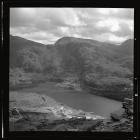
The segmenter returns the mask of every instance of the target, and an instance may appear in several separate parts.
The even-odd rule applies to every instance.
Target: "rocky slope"
[[[80,125],[79,126],[81,130],[92,127],[95,125],[99,124],[104,118],[101,116],[96,115],[93,113],[85,112],[81,110],[76,110],[67,106],[57,102],[53,99],[47,96],[43,95],[39,95],[35,93],[25,93],[11,92],[10,94],[9,109],[10,117],[9,115],[10,125],[10,130],[12,131],[16,131],[20,130],[23,131],[28,130],[32,130],[32,126],[35,130],[55,130],[57,126],[61,130],[62,125],[67,125],[65,126],[68,130],[67,124],[71,125],[75,125],[75,127],[70,126],[72,130],[77,130],[78,125]],[[46,125],[41,127],[42,123],[46,123],[44,124]],[[84,125],[88,125],[85,128]],[[74,122],[78,124],[74,124],[73,124]]]
[[[102,124],[96,128],[97,130],[104,131],[110,131],[115,132],[113,131],[117,132],[115,131],[120,132],[120,131],[125,132],[133,132],[133,100],[131,99],[125,98],[123,104],[122,102],[122,107],[121,109],[111,113],[111,119],[109,120],[105,119],[107,120],[104,120]]]
[[[10,131],[90,131],[94,132],[99,131],[123,131],[130,132],[132,131],[133,121],[132,114],[128,115],[124,110],[120,113],[119,113],[114,112],[112,115],[111,113],[112,119],[107,119],[97,115],[91,112],[85,112],[81,110],[76,110],[65,105],[57,102],[53,99],[47,96],[34,93],[11,92],[10,92],[9,111],[9,125]]]

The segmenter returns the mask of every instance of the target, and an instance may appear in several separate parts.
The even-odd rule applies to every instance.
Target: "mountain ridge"
[[[90,39],[85,38],[71,37],[68,36],[62,37],[57,40],[56,41],[55,43],[49,44],[45,44],[34,41],[20,36],[10,34],[11,37],[15,37],[20,38],[33,42],[44,45],[53,45],[54,44],[58,41],[64,39],[71,39],[69,38],[74,39],[76,39],[88,41],[92,41],[98,43],[105,43],[105,44],[119,46],[124,43],[126,42],[133,41],[134,43],[134,39],[132,38],[130,38],[126,40],[121,43],[119,43],[116,45],[116,43],[110,42],[101,41]]]
[[[45,45],[24,39],[10,36],[10,68],[14,69],[16,68],[20,68],[27,72],[33,72],[42,73],[46,75],[52,75],[53,78],[56,74],[62,81],[65,76],[71,75],[71,77],[76,78],[80,81],[81,85],[87,85],[91,87],[96,87],[101,88],[104,90],[110,89],[110,91],[117,88],[119,92],[123,91],[125,87],[129,88],[132,82],[133,72],[133,40],[129,40],[124,42],[120,45],[116,47],[115,45],[108,44],[97,41],[91,40],[67,37],[60,38],[55,44],[47,46]]]

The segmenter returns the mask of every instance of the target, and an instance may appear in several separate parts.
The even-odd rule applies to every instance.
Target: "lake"
[[[28,92],[35,92],[39,94],[44,94],[49,96],[53,98],[57,101],[67,105],[76,109],[80,109],[89,112],[94,112],[95,114],[103,116],[108,118],[110,117],[110,113],[115,111],[121,108],[122,107],[122,103],[118,101],[95,95],[87,93],[87,91],[77,91],[65,89],[61,87],[56,86],[56,83],[54,82],[45,82],[47,83],[43,83],[36,85],[38,86],[28,88],[24,88],[17,91]]]

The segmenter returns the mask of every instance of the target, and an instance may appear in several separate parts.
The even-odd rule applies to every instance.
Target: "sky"
[[[53,44],[59,39],[66,36],[73,37],[84,38],[96,40],[104,42],[116,43],[121,43],[130,38],[133,38],[134,34],[134,9],[124,8],[10,8],[10,34],[13,35],[18,36],[44,44]]]

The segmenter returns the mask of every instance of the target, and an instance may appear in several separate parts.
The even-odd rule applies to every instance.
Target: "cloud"
[[[119,11],[119,9],[113,8],[99,8],[101,9],[97,9],[99,13],[103,14],[104,15],[110,15],[110,13],[113,14],[117,14]]]
[[[120,8],[10,8],[10,33],[14,35],[16,35],[39,42],[46,44],[51,43],[53,43],[58,39],[64,36],[71,36],[85,38],[89,38],[98,40],[102,41],[113,42],[118,43],[116,42],[121,42],[128,38],[132,38],[134,33],[134,9]]]
[[[101,20],[96,23],[97,28],[108,28],[108,30],[111,30],[109,31],[114,32],[120,30],[120,28],[119,23],[117,19],[110,19],[112,18],[109,19]]]
[[[103,33],[98,35],[97,36],[96,34],[94,38],[99,41],[105,42],[106,41],[113,43],[117,43],[117,44],[122,42],[128,39],[130,37],[126,36],[124,37],[115,35],[111,33]]]

